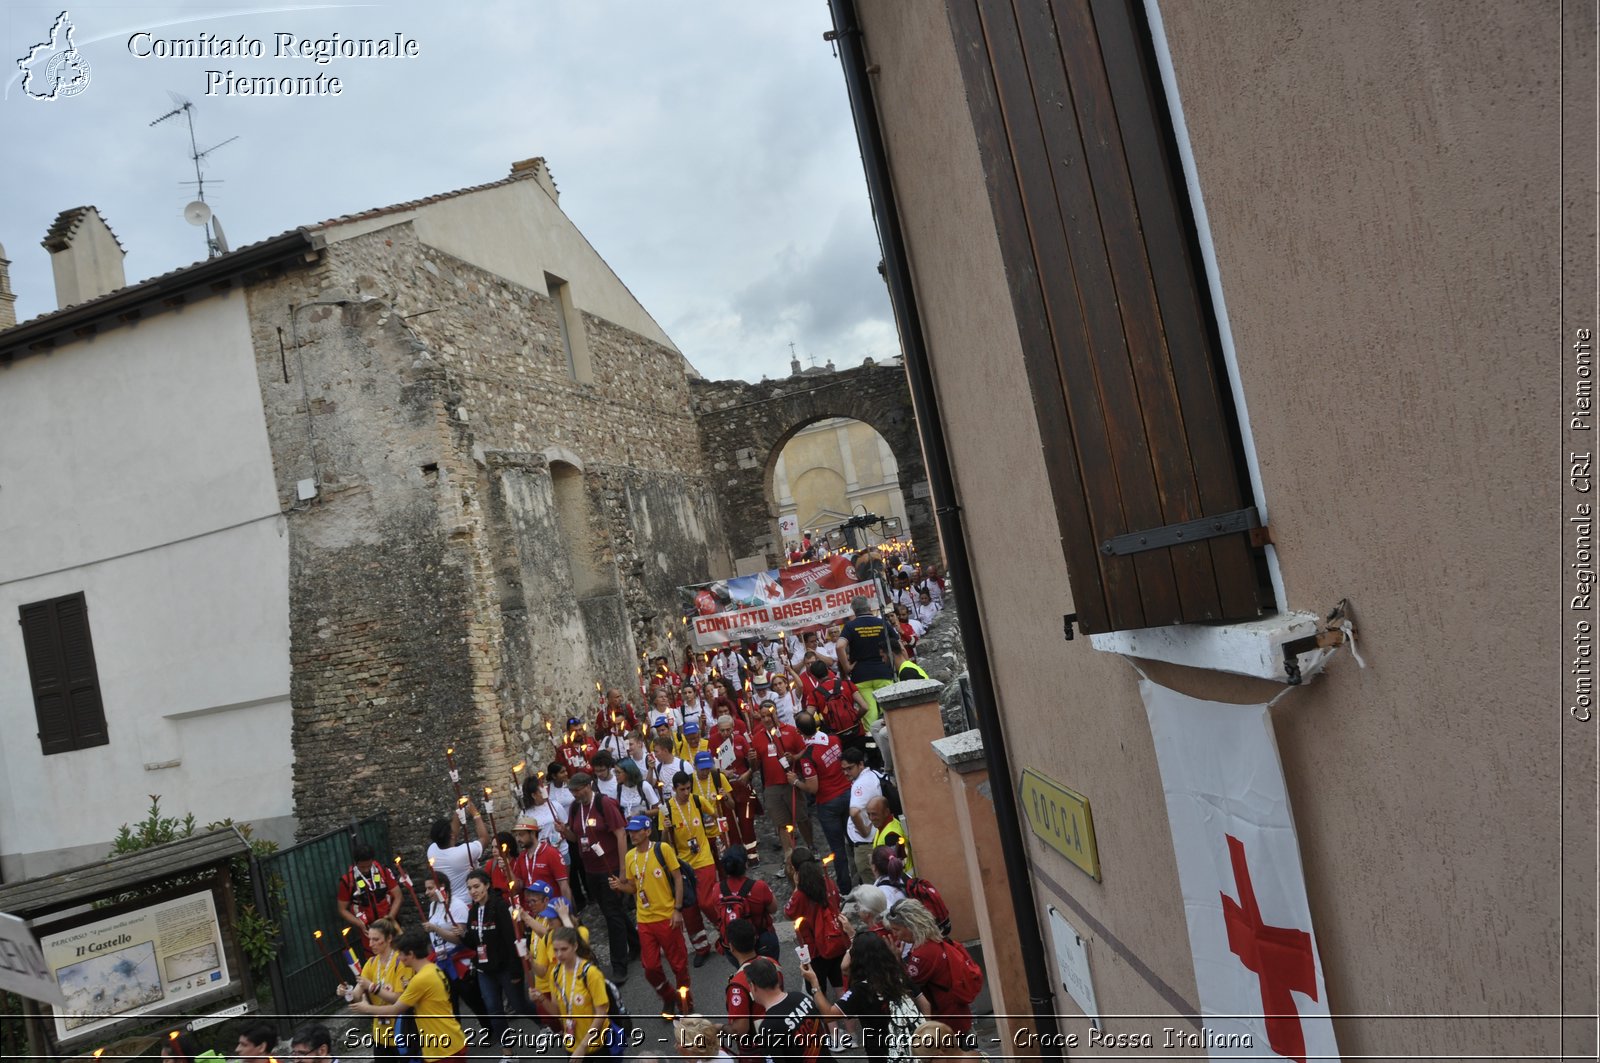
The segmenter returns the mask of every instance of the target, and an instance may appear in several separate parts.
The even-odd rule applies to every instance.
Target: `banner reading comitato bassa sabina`
[[[696,648],[704,650],[749,638],[771,637],[784,633],[818,628],[850,618],[852,598],[865,597],[878,606],[878,591],[874,581],[861,581],[848,557],[834,557],[827,560],[759,572],[750,576],[681,588]]]

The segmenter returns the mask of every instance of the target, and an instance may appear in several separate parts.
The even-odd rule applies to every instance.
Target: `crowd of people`
[[[834,1024],[859,1023],[862,1048],[875,1063],[961,1052],[983,977],[962,945],[949,939],[949,912],[933,884],[918,876],[895,785],[884,769],[876,691],[900,678],[927,677],[914,661],[915,642],[943,600],[938,580],[867,555],[857,560],[868,575],[886,576],[898,620],[857,597],[842,628],[759,640],[687,658],[678,670],[658,656],[635,705],[617,688],[606,691],[593,719],[570,715],[545,769],[526,773],[511,830],[496,832],[468,796],[432,826],[420,919],[406,920],[402,889],[413,885],[360,843],[338,885],[338,912],[365,945],[365,963],[340,987],[354,1011],[371,1016],[374,1055],[437,1061],[464,1054],[470,1042],[460,1020],[470,1011],[508,1059],[524,1041],[510,1025],[521,1016],[549,1031],[571,1056],[621,1054],[626,1036],[618,991],[636,962],[675,1026],[684,1055],[759,1061],[829,1058]],[[718,954],[732,965],[718,1022],[698,1016],[689,972]],[[806,985],[784,986],[778,920],[793,921],[793,947]],[[779,862],[792,891],[782,908],[770,884],[751,872],[764,860]],[[602,970],[580,914],[592,907],[610,966]],[[765,857],[756,827],[760,815],[772,824]]]

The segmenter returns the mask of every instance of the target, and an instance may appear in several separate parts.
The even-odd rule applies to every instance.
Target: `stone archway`
[[[901,366],[865,364],[857,368],[833,372],[811,370],[779,380],[753,384],[742,381],[691,381],[691,392],[708,474],[722,506],[725,530],[732,555],[736,560],[759,556],[776,565],[782,546],[777,533],[777,515],[768,488],[777,456],[788,439],[805,426],[831,417],[849,418],[866,423],[884,438],[898,466],[898,480],[906,508],[910,532],[924,561],[941,559],[922,454],[904,371]]]

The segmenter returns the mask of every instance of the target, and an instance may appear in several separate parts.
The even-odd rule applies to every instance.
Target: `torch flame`
[[[595,686],[598,693],[602,691],[602,686],[599,681],[595,681]]]
[[[800,916],[795,918],[795,929],[798,934],[804,921],[805,916]]]
[[[524,770],[526,764],[525,760],[515,764],[512,770],[516,773],[519,773]]]
[[[679,986],[677,991],[681,1001],[686,1002],[689,991],[689,987],[686,985],[684,986]]]
[[[492,788],[485,785],[484,790],[485,797],[488,797],[492,792]]]
[[[176,1040],[179,1035],[179,1031],[175,1029],[170,1031],[168,1035],[170,1040]]]
[[[835,859],[835,855],[831,853],[822,859],[822,864],[825,865],[831,864]]]
[[[319,929],[314,930],[314,938],[320,941],[321,936],[322,938],[323,932]]]
[[[102,1047],[95,1050],[93,1054],[93,1059],[98,1060],[104,1052],[106,1050]],[[172,1036],[175,1036],[176,1032],[174,1030]]]
[[[458,806],[465,806],[467,803],[467,797],[463,796],[458,799]]]
[[[453,755],[454,750],[452,746],[447,748],[446,752],[447,756]]]

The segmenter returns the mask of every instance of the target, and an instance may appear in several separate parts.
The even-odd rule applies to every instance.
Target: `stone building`
[[[544,727],[595,707],[594,676],[629,688],[641,654],[670,643],[678,585],[726,575],[732,564],[689,397],[694,369],[562,211],[544,160],[531,158],[494,183],[329,220],[130,286],[105,280],[104,242],[55,232],[61,309],[0,333],[0,453],[33,454],[60,475],[11,478],[1,523],[14,561],[0,577],[0,608],[21,608],[84,590],[100,665],[94,693],[105,712],[98,746],[38,752],[10,742],[0,780],[15,798],[18,785],[51,787],[119,763],[48,837],[53,849],[28,851],[23,821],[0,820],[7,875],[44,873],[90,853],[153,792],[178,793],[198,814],[277,818],[302,837],[373,812],[389,811],[405,844],[454,802],[443,753],[453,746],[464,784],[507,791],[513,762],[540,769],[554,752]],[[156,658],[190,679],[221,673],[247,657],[250,689],[199,681],[181,706],[132,696],[135,674]],[[150,623],[149,583],[107,583],[97,575],[129,555],[165,560],[162,596],[192,614],[184,624]],[[0,718],[15,731],[58,710],[34,677],[0,684]],[[26,516],[56,505],[65,521],[88,489],[103,541],[85,542]],[[220,712],[249,743],[223,752],[201,745],[170,755]],[[205,785],[237,760],[255,794],[284,794],[266,813],[229,788]],[[0,659],[28,678],[44,654],[0,627]],[[53,429],[69,389],[83,413],[78,435]],[[62,215],[73,233],[105,228],[92,208]],[[183,550],[212,543],[204,565],[185,567]],[[241,499],[224,521],[212,503],[230,492]],[[92,448],[97,417],[116,431]],[[119,403],[118,387],[147,397],[143,405]],[[116,474],[103,485],[84,470],[103,466]],[[227,409],[227,424],[189,410]],[[231,649],[187,656],[200,643]]]

